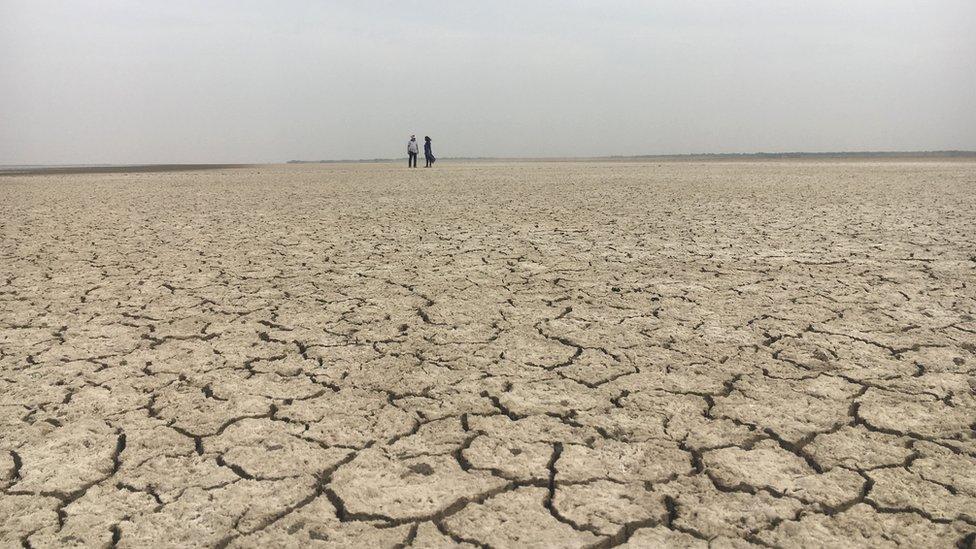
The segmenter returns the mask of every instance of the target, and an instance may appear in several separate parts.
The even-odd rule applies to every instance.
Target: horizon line
[[[702,153],[647,154],[627,155],[573,156],[462,156],[441,157],[442,160],[467,161],[589,161],[612,160],[616,161],[632,159],[642,160],[753,159],[804,158],[892,158],[903,157],[926,158],[959,158],[976,157],[976,150],[952,149],[939,150],[871,151],[811,151],[719,153],[710,152]],[[224,163],[202,162],[116,163],[45,163],[23,164],[0,164],[0,172],[30,169],[138,168],[161,167],[186,168],[205,168],[238,167],[279,164],[328,163],[377,163],[402,161],[401,157],[378,158],[305,160],[297,159],[275,162],[242,162]]]
[[[689,159],[706,158],[710,159],[725,158],[791,158],[814,157],[897,157],[901,156],[920,157],[976,157],[976,150],[946,149],[944,150],[881,151],[793,151],[783,152],[707,153],[642,154],[632,155],[568,156],[463,156],[441,157],[445,160],[459,160],[466,161],[475,160],[498,161],[580,161],[603,160],[648,159]],[[296,159],[289,160],[284,163],[374,163],[401,161],[402,157],[388,158],[335,159],[310,160]]]

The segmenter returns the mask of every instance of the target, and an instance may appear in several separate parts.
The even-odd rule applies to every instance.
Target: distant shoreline
[[[440,159],[455,162],[651,162],[763,161],[792,160],[976,160],[976,151],[947,150],[943,151],[898,151],[886,152],[876,151],[852,152],[717,153],[657,155],[574,157],[445,157]],[[193,171],[241,168],[274,164],[269,162],[248,164],[147,164],[125,165],[0,165],[0,176],[134,173]],[[360,164],[401,162],[402,158],[375,158],[369,159],[326,160],[289,160],[285,164]]]
[[[82,166],[77,165],[67,166],[0,166],[0,176],[35,175],[99,174],[104,173],[141,173],[209,170],[247,167],[253,164],[141,164],[137,165],[104,165]]]
[[[852,152],[794,152],[772,153],[759,152],[753,153],[699,153],[660,155],[620,155],[585,157],[443,157],[442,160],[461,161],[506,162],[548,162],[599,161],[717,161],[740,160],[775,160],[834,159],[843,160],[866,159],[976,159],[976,151],[945,150],[943,151],[874,151]],[[373,163],[392,162],[402,161],[401,158],[376,158],[370,159],[324,160],[289,160],[287,164]]]

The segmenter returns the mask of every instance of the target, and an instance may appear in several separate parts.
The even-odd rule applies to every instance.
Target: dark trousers
[[[425,167],[430,167],[433,165],[433,161],[434,161],[433,157],[428,155],[425,155],[426,164]]]
[[[411,152],[409,153],[408,154],[409,158],[408,159],[408,167],[417,167],[417,163],[418,153],[415,153]]]

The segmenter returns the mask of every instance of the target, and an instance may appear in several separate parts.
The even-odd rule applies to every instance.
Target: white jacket
[[[408,142],[407,149],[408,153],[412,153],[416,154],[419,153],[419,149],[418,142],[415,140],[411,140]]]

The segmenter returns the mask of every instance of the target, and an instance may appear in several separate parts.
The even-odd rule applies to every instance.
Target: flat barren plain
[[[127,547],[611,547],[974,547],[976,514],[976,166],[973,162],[813,162],[746,163],[443,163],[430,170],[390,164],[261,166],[195,171],[0,176],[0,541],[4,547],[122,546]]]

